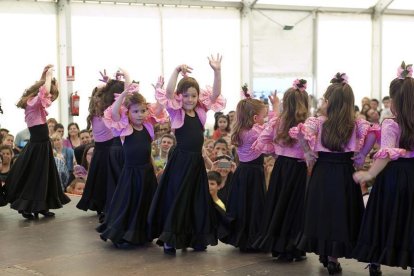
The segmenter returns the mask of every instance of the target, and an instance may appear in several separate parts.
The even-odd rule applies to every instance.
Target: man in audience
[[[74,153],[76,161],[77,164],[81,164],[82,160],[82,158],[86,145],[90,144],[92,141],[89,131],[90,130],[83,129],[85,130],[81,130],[79,136],[80,134],[81,145],[75,148],[74,149]]]
[[[393,115],[390,109],[391,101],[391,100],[389,96],[385,96],[382,100],[383,108],[381,112],[380,121],[381,124],[382,122],[385,118],[389,118],[393,116]]]
[[[57,123],[54,128],[54,132],[59,134],[63,140],[64,134],[64,126],[62,124],[58,123]]]
[[[371,99],[370,102],[370,108],[374,110],[378,111],[379,103],[380,102],[376,99]]]
[[[21,131],[17,133],[15,140],[15,142],[16,146],[20,149],[23,149],[24,147],[30,139],[30,133],[28,128],[26,128]]]

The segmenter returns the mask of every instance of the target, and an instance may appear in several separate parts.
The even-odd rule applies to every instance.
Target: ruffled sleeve
[[[148,116],[147,120],[153,124],[158,123],[164,123],[168,122],[169,118],[167,111],[163,107],[156,103],[152,103],[147,105],[149,115]]]
[[[165,89],[157,88],[156,90],[155,97],[158,103],[159,103],[166,108],[169,109],[177,110],[182,108],[182,95],[178,95],[174,93],[173,98],[173,99],[168,98],[166,94],[166,90]]]
[[[405,155],[407,151],[404,149],[398,147],[399,142],[400,130],[398,124],[394,120],[390,119],[385,119],[382,124],[381,131],[381,147],[379,151],[374,155],[374,159],[381,159],[390,158],[391,160],[395,160]]]
[[[222,110],[226,107],[226,99],[220,94],[213,103],[212,99],[211,101],[211,97],[213,94],[212,87],[208,86],[204,90],[200,90],[199,101],[207,110],[213,110],[214,112],[218,112]]]
[[[275,130],[277,128],[278,122],[279,120],[276,118],[272,118],[268,123],[266,127],[262,130],[259,136],[255,142],[253,143],[252,148],[253,150],[258,151],[265,154],[271,154],[275,152],[274,144],[273,142]]]
[[[131,134],[132,134],[133,130],[130,124],[129,125],[129,120],[127,114],[127,108],[122,105],[121,106],[120,111],[120,115],[121,117],[119,121],[115,121],[112,117],[113,104],[104,111],[103,121],[106,126],[111,129],[115,137],[116,136],[127,136]]]
[[[312,150],[315,148],[319,131],[320,121],[318,118],[314,117],[310,117],[304,122],[306,123],[299,123],[297,127],[292,127],[289,131],[290,138],[291,137],[297,140],[300,132],[303,136],[305,140],[307,140],[309,145]]]
[[[49,93],[47,93],[47,91],[44,85],[40,87],[39,90],[38,94],[34,97],[27,101],[27,105],[29,106],[33,106],[39,103],[45,108],[47,108],[51,105],[52,101],[48,98]]]
[[[358,143],[357,150],[359,150],[364,146],[365,140],[368,134],[370,133],[374,133],[375,135],[377,140],[379,140],[381,128],[376,124],[372,125],[367,121],[363,119],[359,119],[355,121],[356,125],[356,136]]]

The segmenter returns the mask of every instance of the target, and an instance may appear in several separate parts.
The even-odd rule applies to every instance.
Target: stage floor
[[[153,243],[147,246],[130,249],[117,249],[109,242],[103,243],[95,229],[99,222],[95,212],[84,212],[76,209],[75,205],[79,201],[79,197],[71,197],[72,201],[62,209],[56,210],[56,217],[50,219],[42,217],[38,220],[32,221],[25,220],[8,206],[0,208],[0,276],[21,275],[91,276],[100,275],[177,275],[181,276],[190,275],[232,275],[237,276],[246,275],[328,275],[327,270],[320,265],[316,255],[308,254],[308,259],[302,262],[292,263],[282,263],[272,260],[269,254],[243,254],[233,247],[222,244],[208,248],[207,252],[194,252],[190,249],[185,252],[178,250],[176,257],[164,255],[161,248]],[[343,270],[342,275],[369,275],[368,269],[364,269],[366,265],[353,260],[340,259]],[[410,275],[410,271],[397,268],[382,267],[383,275]]]

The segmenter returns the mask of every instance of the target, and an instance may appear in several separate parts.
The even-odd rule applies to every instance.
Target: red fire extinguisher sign
[[[71,94],[70,101],[70,107],[71,115],[74,116],[79,116],[79,106],[80,98],[78,94],[77,96],[77,92],[75,92]]]
[[[67,81],[74,81],[75,79],[75,71],[74,66],[66,66],[66,73]]]

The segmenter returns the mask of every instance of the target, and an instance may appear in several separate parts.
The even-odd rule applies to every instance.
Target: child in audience
[[[30,140],[23,150],[10,171],[6,181],[5,187],[8,201],[13,209],[17,210],[25,219],[32,219],[39,213],[47,217],[56,215],[48,210],[60,208],[71,200],[63,193],[55,162],[51,143],[49,139],[49,133],[46,121],[47,112],[46,109],[58,96],[58,90],[56,81],[53,77],[53,65],[47,65],[44,70],[41,79],[25,91],[23,95],[16,106],[25,110],[25,120],[28,126],[30,133]]]
[[[277,155],[277,159],[272,171],[270,178],[268,191],[266,194],[266,200],[260,236],[256,242],[255,247],[267,252],[271,251],[273,257],[277,257],[281,260],[286,261],[300,261],[305,259],[305,252],[296,248],[296,240],[301,232],[303,223],[307,172],[304,153],[298,141],[289,136],[289,130],[300,123],[304,123],[309,113],[308,95],[306,91],[307,84],[306,80],[300,79],[296,79],[291,87],[284,93],[282,113],[277,117],[272,118],[269,123],[267,128],[262,132],[253,146],[258,150],[264,153]]]
[[[120,175],[111,203],[106,214],[104,222],[96,230],[101,233],[100,237],[105,241],[109,238],[117,248],[130,245],[139,245],[152,240],[148,232],[147,217],[153,195],[157,186],[157,181],[151,159],[151,144],[154,137],[154,132],[153,125],[158,122],[167,118],[163,108],[160,104],[155,104],[149,105],[141,94],[138,93],[138,85],[134,83],[129,85],[109,108],[104,112],[105,122],[113,131],[115,136],[120,136],[124,146],[125,163]],[[162,83],[160,82],[157,87],[162,89]]]
[[[226,208],[228,216],[235,219],[234,224],[229,234],[223,242],[227,243],[239,248],[241,252],[248,252],[253,251],[253,244],[258,238],[263,211],[264,210],[265,192],[264,159],[262,153],[252,148],[252,145],[257,139],[264,128],[264,122],[267,115],[267,108],[263,102],[259,100],[247,97],[239,102],[236,109],[236,118],[233,126],[231,138],[232,144],[238,147],[237,150],[240,162],[232,178],[231,185],[232,190],[229,195]]]
[[[209,185],[209,191],[212,198],[215,204],[220,207],[223,211],[226,211],[226,208],[224,204],[220,198],[218,196],[218,192],[220,184],[221,186],[222,180],[220,173],[219,173],[215,171],[211,171],[207,173],[207,174]]]
[[[414,187],[413,183],[414,173],[414,82],[412,76],[413,69],[411,65],[407,66],[403,63],[398,71],[398,77],[390,83],[391,110],[396,117],[383,120],[381,131],[381,147],[374,157],[375,161],[368,171],[360,171],[354,174],[354,180],[359,183],[363,183],[375,178],[375,182],[373,186],[361,226],[358,241],[353,254],[358,261],[369,262],[369,271],[372,276],[381,275],[380,264],[391,266],[396,266],[404,268],[412,267],[411,275],[414,276]]]
[[[67,193],[75,195],[82,195],[85,185],[85,179],[81,178],[75,178],[69,185],[66,190],[67,190]]]
[[[214,130],[212,137],[213,140],[217,140],[218,139],[229,135],[230,133],[230,123],[228,115],[220,114],[215,117],[215,121]]]
[[[311,117],[290,130],[291,137],[299,140],[305,153],[307,165],[312,171],[308,185],[306,198],[304,227],[297,247],[302,250],[320,255],[320,260],[327,269],[330,274],[339,273],[342,269],[337,258],[342,257],[350,257],[356,242],[364,208],[360,187],[353,180],[354,164],[358,167],[362,166],[367,154],[375,142],[376,137],[368,121],[355,119],[354,104],[354,95],[351,87],[348,83],[346,74],[337,73],[324,95],[324,100],[322,106],[322,117]],[[315,165],[316,156],[317,152],[317,160]]]
[[[192,68],[186,65],[181,65],[176,67],[169,81],[166,91],[157,88],[156,97],[158,102],[167,107],[171,122],[171,126],[175,131],[177,145],[174,150],[170,151],[171,155],[167,163],[164,173],[153,200],[149,216],[152,238],[159,237],[158,244],[163,245],[165,254],[175,255],[177,249],[192,247],[196,250],[201,251],[205,250],[208,245],[217,245],[216,223],[214,212],[214,204],[209,194],[207,175],[202,153],[204,138],[204,128],[207,110],[211,109],[217,112],[225,107],[225,101],[221,94],[221,58],[218,54],[216,58],[209,58],[210,65],[214,72],[214,82],[212,90],[200,90],[198,82],[193,78],[186,75],[191,72]],[[176,84],[179,73],[185,75],[179,82],[176,90]]]

